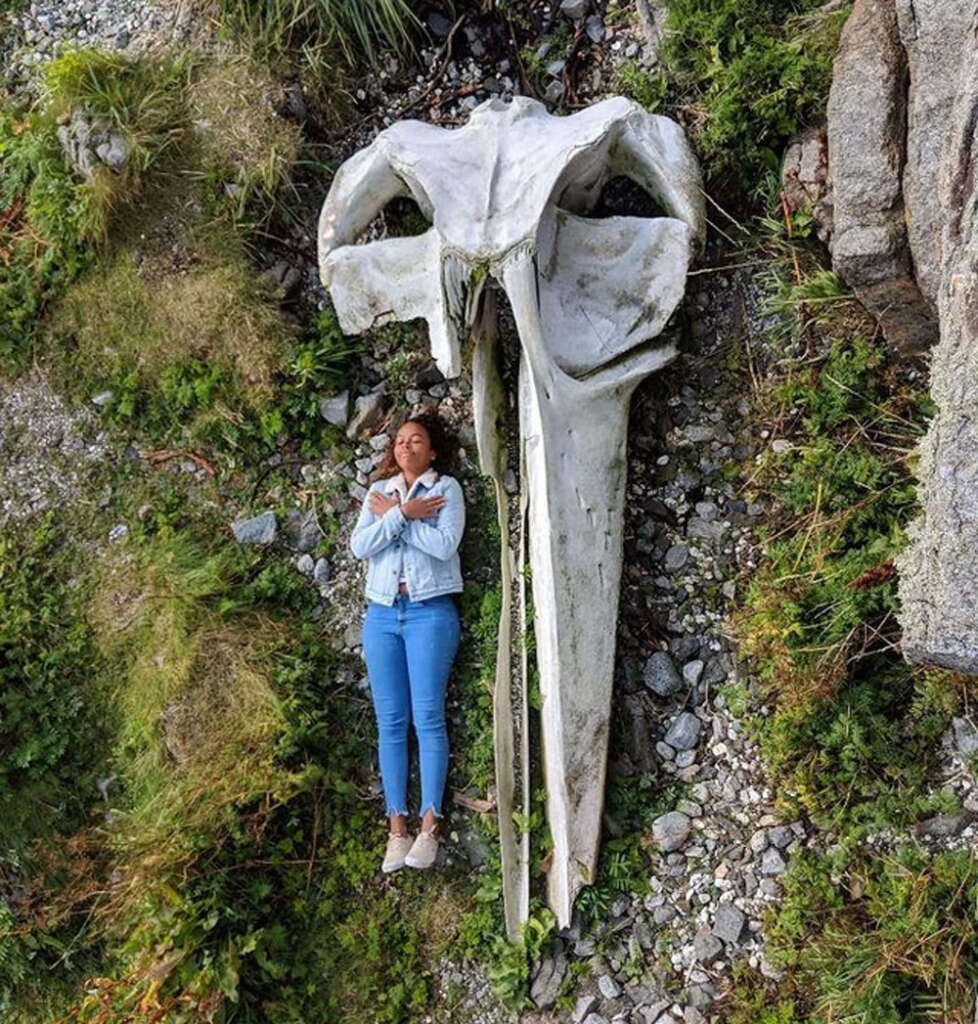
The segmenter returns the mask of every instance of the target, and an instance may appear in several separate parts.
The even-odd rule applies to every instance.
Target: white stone
[[[697,659],[686,663],[683,667],[682,672],[684,680],[691,685],[695,685],[699,680],[703,672],[704,664],[702,660]]]
[[[346,390],[338,395],[320,399],[320,411],[322,416],[327,422],[340,427],[345,427],[349,418],[350,392]]]

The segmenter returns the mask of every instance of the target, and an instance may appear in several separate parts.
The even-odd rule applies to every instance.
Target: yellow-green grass
[[[273,378],[296,334],[294,323],[281,314],[272,289],[250,263],[232,227],[215,223],[204,233],[193,230],[177,233],[180,267],[163,268],[166,253],[149,251],[138,265],[133,256],[141,250],[125,246],[70,287],[53,312],[50,322],[53,336],[72,353],[72,376],[91,385],[133,370],[149,387],[167,367],[196,360],[215,364],[233,375],[234,385],[221,396],[228,402],[236,390],[245,409],[261,409],[273,395]],[[221,410],[205,403],[199,414],[205,417],[221,416]],[[187,424],[189,434],[196,434],[200,425]]]

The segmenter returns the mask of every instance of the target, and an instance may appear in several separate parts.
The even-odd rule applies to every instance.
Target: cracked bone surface
[[[473,335],[473,397],[481,469],[494,480],[501,524],[508,515],[500,479],[506,462],[499,436],[503,399],[495,360],[495,306],[486,273],[507,293],[520,339],[518,398],[522,512],[526,515],[541,699],[543,766],[553,852],[548,873],[548,901],[561,927],[568,925],[576,892],[595,878],[603,804],[621,566],[628,407],[635,385],[678,355],[673,343],[651,345],[682,298],[689,261],[704,240],[705,216],[699,167],[679,125],[617,96],[565,117],[553,116],[536,100],[519,96],[509,103],[493,98],[476,107],[464,127],[449,130],[414,120],[394,123],[339,168],[324,203],[319,222],[319,269],[345,333],[359,333],[384,322],[422,317],[427,321],[432,355],[446,378],[460,375],[462,338]],[[506,928],[512,940],[529,912],[528,842],[513,826],[513,812],[528,813],[525,676],[512,685],[510,598],[519,599],[519,558],[505,551],[501,564],[505,600],[497,666],[494,734]],[[421,235],[356,244],[359,236],[390,199],[411,196],[432,225]],[[589,218],[606,183],[616,175],[630,178],[658,202],[668,216]]]

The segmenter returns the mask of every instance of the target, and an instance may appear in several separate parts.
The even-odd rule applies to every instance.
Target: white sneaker
[[[406,834],[402,835],[389,833],[388,841],[385,855],[382,865],[382,871],[388,874],[405,866],[407,853],[413,848],[411,836]]]
[[[438,850],[439,840],[436,834],[422,830],[418,834],[405,858],[404,863],[410,867],[420,869],[430,868],[434,863]]]

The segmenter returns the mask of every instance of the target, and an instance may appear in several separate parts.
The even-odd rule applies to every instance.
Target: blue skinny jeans
[[[454,599],[450,593],[414,602],[406,593],[398,593],[392,607],[368,600],[362,634],[363,648],[378,726],[379,764],[388,814],[407,814],[408,726],[413,723],[418,740],[422,794],[420,816],[430,807],[436,817],[442,817],[441,808],[448,767],[449,748],[444,706],[447,683],[459,645],[461,627]]]

